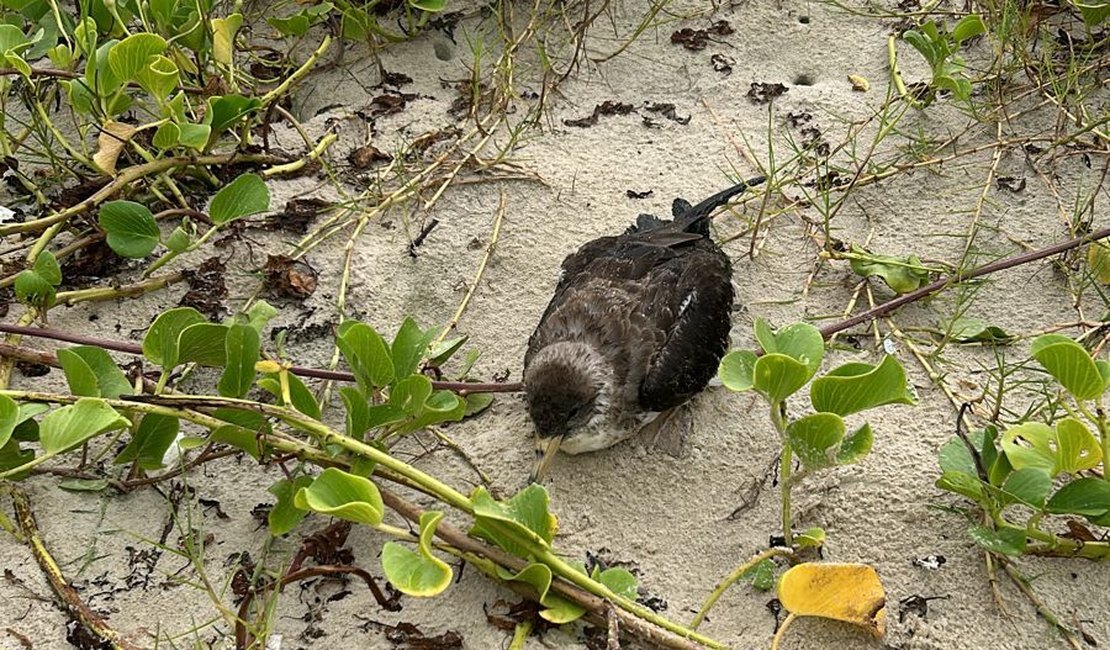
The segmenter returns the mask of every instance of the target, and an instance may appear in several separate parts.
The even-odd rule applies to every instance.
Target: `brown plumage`
[[[565,259],[556,291],[529,342],[524,362],[524,380],[529,412],[537,428],[537,463],[532,478],[537,481],[558,449],[574,454],[602,449],[628,438],[662,413],[679,406],[703,388],[715,374],[728,343],[733,292],[730,260],[709,237],[708,218],[712,211],[763,178],[756,178],[729,188],[692,207],[680,198],[674,202],[674,221],[663,221],[645,214],[622,234],[591,240]]]

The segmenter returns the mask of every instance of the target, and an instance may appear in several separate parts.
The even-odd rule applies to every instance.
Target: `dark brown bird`
[[[730,259],[709,237],[709,214],[723,203],[765,179],[758,177],[731,187],[693,206],[676,198],[671,222],[644,214],[622,234],[591,240],[565,259],[554,295],[529,341],[524,363],[524,383],[529,413],[536,427],[537,457],[531,480],[540,481],[559,448],[573,455],[605,448],[624,440],[700,392],[713,377],[728,344],[733,296]]]

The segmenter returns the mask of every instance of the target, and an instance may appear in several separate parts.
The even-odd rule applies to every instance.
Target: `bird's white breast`
[[[633,421],[625,423],[606,417],[601,414],[593,419],[588,426],[575,432],[564,439],[559,449],[568,454],[574,455],[596,451],[613,446],[631,437],[659,416],[659,412],[645,412],[637,414]]]

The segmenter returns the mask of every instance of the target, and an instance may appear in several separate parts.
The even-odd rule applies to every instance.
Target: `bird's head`
[[[595,417],[604,413],[608,402],[608,374],[601,358],[593,349],[582,343],[564,342],[551,345],[538,352],[526,371],[524,381],[529,413],[536,427],[536,463],[531,475],[532,483],[541,480],[564,439],[587,427]]]

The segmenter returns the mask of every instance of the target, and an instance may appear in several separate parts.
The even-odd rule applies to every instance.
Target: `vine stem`
[[[739,566],[718,584],[699,610],[689,625],[690,628],[696,630],[704,620],[709,611],[724,593],[728,589],[746,573],[754,567],[765,560],[779,556],[794,557],[793,549],[786,547],[773,547],[758,554]]]
[[[128,354],[143,355],[141,344],[88,336],[53,329],[0,323],[0,333],[14,334],[100,347],[104,349]],[[475,393],[517,392],[523,389],[520,382],[482,382],[436,381],[432,380],[432,385],[434,389],[454,391],[462,396]],[[288,371],[295,375],[314,378],[342,381],[352,383],[356,380],[351,372],[325,370],[295,366],[291,366]],[[101,300],[120,297],[120,290],[116,290],[117,295],[102,294],[98,289],[58,293],[59,301],[65,298],[68,303],[76,302],[78,297],[72,294],[80,294],[84,300]],[[172,283],[177,273],[150,279],[138,284],[147,287],[152,283],[162,282]],[[84,291],[96,293],[84,294]]]
[[[782,441],[782,448],[780,456],[779,477],[781,500],[781,513],[784,541],[784,545],[791,549],[793,545],[791,518],[791,494],[792,448],[786,434],[786,424],[785,401],[774,401],[771,405],[771,420]]]
[[[1083,245],[1110,237],[1110,228],[1104,228],[1092,234],[1081,236],[1039,249],[1005,258],[983,265],[965,273],[958,273],[941,278],[912,292],[907,293],[840,322],[821,328],[821,334],[826,339],[839,332],[855,326],[881,317],[898,308],[938,292],[953,284],[979,277],[1035,261],[1073,249]]]
[[[283,420],[286,424],[314,436],[321,445],[337,445],[357,455],[377,461],[378,466],[415,487],[473,517],[473,508],[469,499],[440,481],[376,448],[334,431],[325,425],[293,410],[273,405],[228,398],[193,396],[129,396],[124,399],[103,399],[105,403],[119,410],[161,414],[183,419],[213,430],[227,423],[221,420],[191,409],[229,407],[257,412]],[[615,593],[604,585],[579,572],[548,549],[532,548],[535,559],[548,565],[554,573],[571,585],[554,581],[551,588],[585,606],[604,622],[604,601],[612,602],[620,608],[623,627],[670,648],[692,648],[696,645],[723,650],[723,644],[671,621],[650,610]],[[526,560],[500,551],[475,540],[443,521],[435,534],[457,549],[491,559],[504,566],[518,570],[526,564]],[[336,464],[334,457],[296,438],[276,431],[264,435],[265,443],[284,453],[291,453],[325,466]],[[30,391],[0,390],[0,394],[19,400],[69,404],[78,401],[78,396]],[[384,502],[407,519],[419,521],[420,509],[389,491],[380,489]],[[28,464],[0,474],[0,479],[28,469]]]
[[[783,621],[776,631],[772,640],[771,650],[778,650],[786,631],[789,627],[798,617],[795,613],[790,613]]]
[[[267,164],[284,163],[289,160],[265,154],[245,154],[234,153],[227,154],[164,158],[148,163],[131,166],[119,173],[112,181],[90,196],[74,205],[48,216],[21,223],[0,226],[0,236],[43,230],[95,207],[142,178],[174,168],[194,165],[209,166],[225,165],[234,162],[250,162]]]

